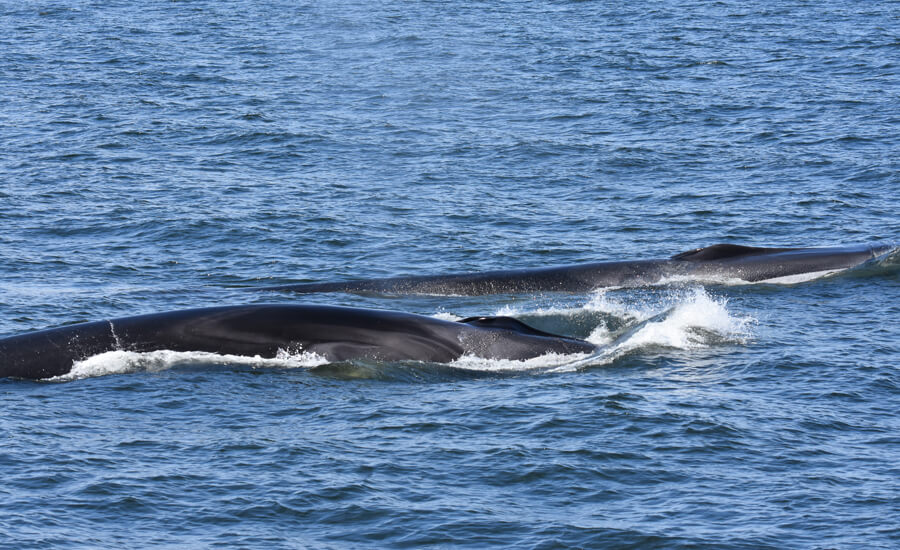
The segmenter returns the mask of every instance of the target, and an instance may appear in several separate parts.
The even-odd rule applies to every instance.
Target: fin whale
[[[104,352],[119,350],[142,352],[159,350],[196,351],[246,356],[275,357],[280,350],[291,352],[312,352],[332,362],[356,359],[391,361],[410,360],[446,363],[467,354],[489,359],[527,359],[550,353],[592,353],[597,347],[585,341],[539,331],[511,318],[497,317],[475,317],[456,322],[408,313],[329,306],[278,304],[215,307],[136,316],[63,326],[0,339],[0,377],[44,379],[69,373],[76,362]]]
[[[893,245],[860,245],[824,248],[765,248],[726,244],[718,244],[673,255],[669,259],[601,262],[543,268],[493,271],[432,276],[417,276],[335,282],[289,284],[253,288],[253,290],[286,291],[300,293],[342,292],[361,293],[455,295],[481,295],[503,293],[544,292],[583,292],[606,287],[631,287],[653,284],[670,277],[681,277],[699,279],[734,278],[749,282],[758,282],[796,275],[836,271],[853,267],[896,250]]]

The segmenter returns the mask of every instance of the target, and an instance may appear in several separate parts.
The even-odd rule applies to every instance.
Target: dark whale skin
[[[682,253],[667,259],[600,262],[554,267],[426,276],[417,276],[337,282],[303,283],[258,287],[253,289],[302,293],[343,292],[360,293],[454,295],[482,295],[504,293],[553,292],[585,292],[600,288],[641,286],[656,283],[669,277],[738,279],[748,282],[757,282],[789,276],[838,270],[854,267],[895,250],[891,245],[858,245],[824,248],[765,248],[726,244],[719,244]]]
[[[214,307],[144,315],[64,326],[0,339],[0,377],[44,379],[67,374],[76,362],[107,351],[121,350],[144,352],[159,350],[196,351],[245,356],[275,357],[280,350],[313,352],[330,361],[365,359],[384,361],[410,360],[446,363],[467,354],[490,359],[527,359],[549,353],[591,353],[596,347],[588,342],[538,331],[513,319],[480,317],[457,322],[399,312],[341,307],[283,304]]]

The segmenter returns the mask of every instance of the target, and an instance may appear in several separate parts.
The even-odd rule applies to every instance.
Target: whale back
[[[776,248],[754,247],[730,244],[717,244],[710,246],[691,250],[677,254],[671,257],[671,260],[694,262],[728,260],[736,259],[746,257],[801,250],[797,248]]]
[[[0,339],[0,377],[43,379],[68,373],[76,362],[97,354],[115,350],[142,352],[165,350],[180,352],[204,352],[251,357],[275,357],[281,352],[312,352],[331,362],[349,360],[450,362],[468,354],[485,359],[525,360],[549,353],[592,353],[594,345],[582,340],[549,334],[507,317],[473,317],[461,323],[408,313],[330,306],[287,304],[252,304],[241,306],[225,306],[149,314],[61,327]]]
[[[565,338],[567,337],[546,332],[534,328],[514,318],[502,316],[477,316],[468,318],[459,321],[457,322],[481,328],[500,329],[508,330],[524,334],[546,337],[559,338]]]

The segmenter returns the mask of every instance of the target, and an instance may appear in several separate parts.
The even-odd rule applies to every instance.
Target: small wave
[[[181,366],[217,364],[275,368],[309,368],[328,363],[325,358],[311,352],[289,353],[280,349],[275,358],[264,358],[260,356],[247,356],[227,355],[205,352],[180,352],[168,350],[159,350],[148,352],[139,352],[116,350],[95,355],[74,363],[72,370],[66,374],[47,379],[48,381],[61,382],[108,375],[141,372],[158,372]]]

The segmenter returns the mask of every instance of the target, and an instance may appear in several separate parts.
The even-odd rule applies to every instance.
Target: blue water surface
[[[61,382],[0,381],[0,546],[7,548],[241,547],[252,548],[471,547],[568,548],[897,548],[900,543],[900,277],[894,260],[853,272],[790,285],[673,284],[593,293],[467,297],[322,295],[296,296],[248,289],[280,283],[547,266],[589,261],[662,257],[719,242],[764,246],[819,246],[900,239],[900,12],[893,2],[568,2],[40,1],[0,2],[0,336],[87,320],[221,304],[299,302],[386,308],[451,318],[479,314],[512,314],[541,327],[603,342],[662,313],[664,320],[635,336],[621,352],[588,364],[529,363],[262,365],[250,361],[141,359],[110,373]]]

